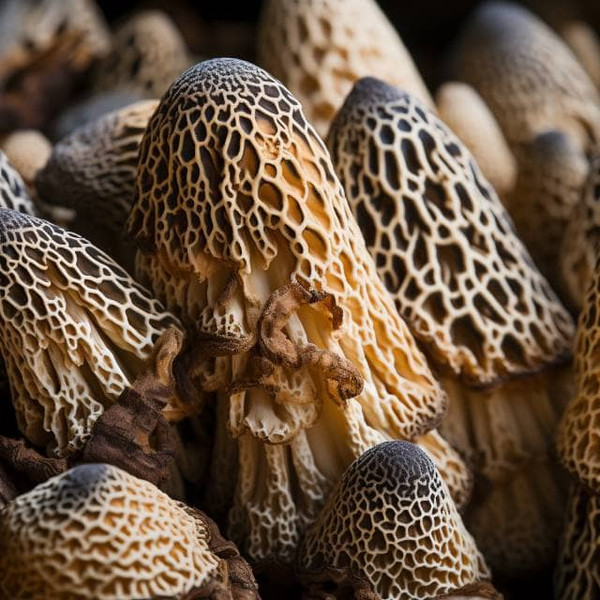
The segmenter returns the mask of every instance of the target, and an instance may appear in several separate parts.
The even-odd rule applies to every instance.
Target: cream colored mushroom
[[[178,321],[111,259],[86,240],[46,221],[6,209],[0,209],[0,350],[5,361],[20,431],[31,443],[46,447],[59,456],[67,456],[82,447],[96,419],[128,387],[144,366],[160,333]]]
[[[12,209],[30,215],[35,215],[37,211],[24,182],[22,178],[10,163],[5,153],[0,150],[0,208]]]
[[[582,21],[573,20],[564,24],[560,33],[585,70],[597,89],[600,89],[600,38],[594,29],[588,24]]]
[[[150,122],[141,144],[136,196],[128,225],[141,250],[138,256],[139,275],[189,327],[191,337],[201,340],[205,367],[195,373],[202,388],[220,391],[213,470],[221,475],[214,501],[222,511],[235,491],[229,530],[253,560],[291,561],[301,531],[314,516],[345,467],[369,447],[388,438],[414,439],[433,428],[444,412],[445,398],[377,275],[322,141],[304,117],[300,104],[278,81],[254,65],[231,58],[203,62],[184,73],[170,88]]]
[[[558,366],[568,362],[574,323],[542,275],[538,272],[495,193],[462,143],[441,121],[414,97],[375,78],[366,78],[357,82],[332,124],[328,140],[333,162],[381,277],[395,301],[396,307],[433,363],[450,398],[449,414],[440,426],[443,434],[465,457],[478,476],[499,484],[529,461],[545,458],[551,453],[556,426],[565,402],[569,371]],[[520,568],[521,562],[491,565],[504,572]],[[503,527],[491,518],[483,521],[490,529]],[[516,509],[510,517],[515,524],[521,515]],[[485,539],[486,531],[476,531],[476,540]],[[531,539],[528,548],[534,553],[537,541]]]
[[[308,119],[322,136],[326,135],[330,123],[353,83],[361,77],[372,75],[410,90],[428,106],[435,106],[411,57],[394,28],[374,0],[267,0],[263,5],[259,21],[257,48],[259,64],[285,84],[301,103]]]
[[[469,85],[459,82],[447,82],[440,87],[436,94],[436,103],[440,118],[458,136],[475,158],[484,175],[501,197],[511,191],[517,180],[517,163],[495,118],[479,94]]]
[[[543,131],[556,130],[569,135],[580,150],[585,150],[600,139],[600,97],[589,77],[564,42],[546,25],[523,7],[509,2],[493,1],[478,7],[462,32],[452,54],[452,78],[464,81],[474,87],[492,111],[511,146],[526,143]]]
[[[466,530],[446,487],[433,463],[417,445],[401,441],[393,441],[380,444],[368,450],[348,467],[314,523],[308,530],[298,552],[300,578],[306,583],[332,581],[339,586],[356,587],[360,584],[373,593],[367,597],[384,600],[432,598],[489,578],[490,573],[471,536]]]
[[[173,500],[146,481],[136,478],[116,467],[104,464],[91,464],[77,467],[38,486],[31,491],[16,498],[0,511],[0,587],[6,596],[16,600],[68,599],[131,600],[142,598],[163,598],[182,599],[194,591],[198,597],[259,598],[250,569],[241,570],[236,549],[232,544],[224,545],[213,523],[203,514]],[[231,576],[244,574],[245,580],[230,581]]]

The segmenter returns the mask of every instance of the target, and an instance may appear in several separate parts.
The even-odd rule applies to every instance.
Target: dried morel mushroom
[[[474,87],[492,111],[511,145],[525,144],[538,134],[547,130],[561,131],[572,137],[574,142],[582,149],[589,148],[591,142],[600,140],[600,97],[592,82],[565,43],[546,25],[523,7],[509,2],[487,2],[477,9],[466,25],[453,52],[451,72],[452,78],[464,81]]]
[[[178,29],[167,14],[158,10],[148,10],[134,13],[119,26],[114,33],[113,48],[110,54],[100,63],[94,76],[94,86],[96,90],[125,89],[133,89],[142,93],[149,98],[157,98],[162,96],[173,81],[192,64],[186,45]]]
[[[442,382],[450,397],[450,411],[442,427],[449,440],[466,456],[477,473],[497,482],[511,476],[511,472],[534,458],[547,457],[552,448],[554,432],[564,401],[550,368],[540,376],[536,372],[569,360],[573,322],[542,275],[537,271],[498,198],[461,142],[444,124],[415,98],[372,77],[357,82],[333,123],[328,140],[333,161],[382,278],[395,301],[398,310],[442,375]],[[489,522],[489,526],[500,530],[501,524]],[[483,532],[476,538],[485,543]]]
[[[585,154],[576,146],[567,134],[557,131],[547,131],[538,135],[529,143],[521,145],[516,152],[519,164],[519,174],[516,186],[512,193],[503,198],[504,203],[514,222],[518,232],[531,254],[540,271],[552,282],[560,282],[559,254],[561,245],[574,208],[580,200],[589,167]]]
[[[459,82],[447,82],[439,88],[436,94],[436,103],[440,118],[461,140],[472,154],[484,175],[501,197],[514,188],[517,176],[517,163],[495,118],[479,94],[469,85]]]
[[[348,467],[314,523],[308,530],[298,552],[300,576],[306,583],[332,581],[340,586],[359,585],[374,592],[368,599],[412,599],[433,598],[490,577],[490,573],[471,536],[465,528],[440,474],[426,454],[415,445],[401,441],[390,441],[370,449]]]
[[[445,412],[445,398],[377,275],[322,141],[304,117],[300,104],[278,81],[256,66],[233,58],[202,62],[183,74],[170,88],[150,122],[141,144],[136,196],[128,227],[143,251],[137,256],[140,275],[193,332],[207,365],[202,383],[205,389],[221,390],[218,438],[223,445],[214,451],[223,491],[236,489],[230,528],[254,560],[268,559],[292,560],[300,530],[315,514],[343,469],[367,448],[389,437],[415,438],[431,429]],[[230,499],[220,499],[221,508]]]
[[[35,205],[31,199],[24,182],[19,173],[13,167],[10,163],[5,153],[0,150],[0,208],[5,208],[15,210],[30,215],[34,216],[36,213]]]
[[[7,209],[0,209],[0,350],[5,361],[19,427],[29,441],[40,446],[46,446],[58,456],[66,456],[82,446],[93,424],[107,406],[114,402],[140,372],[151,352],[156,338],[171,325],[177,325],[176,319],[170,314],[110,258],[86,240],[51,223]]]
[[[308,119],[322,136],[326,135],[330,122],[355,81],[364,76],[373,75],[409,90],[430,107],[434,104],[410,56],[398,34],[374,0],[267,0],[263,5],[259,23],[257,47],[259,63],[273,75],[281,80],[302,103]]]
[[[123,600],[143,598],[222,598],[243,599],[258,598],[252,573],[239,556],[234,545],[223,540],[215,526],[205,515],[171,499],[150,483],[136,478],[116,467],[104,464],[91,464],[77,467],[36,487],[30,492],[16,498],[0,511],[0,587],[8,597],[20,600],[87,598],[98,600]]]

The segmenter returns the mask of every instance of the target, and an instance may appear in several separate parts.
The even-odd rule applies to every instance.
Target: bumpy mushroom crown
[[[381,599],[417,599],[434,597],[489,577],[489,572],[470,535],[466,530],[444,483],[433,463],[422,450],[408,442],[394,441],[380,444],[366,452],[348,467],[314,524],[309,528],[299,550],[299,567],[305,580],[333,578],[337,584],[352,576],[359,580],[366,579]]]
[[[139,372],[152,351],[153,343],[162,331],[178,322],[170,314],[110,258],[84,239],[48,222],[3,208],[0,213],[0,349],[5,361],[20,429],[29,441],[39,445],[48,445],[59,455],[67,455],[82,445],[95,421],[106,406],[116,400]]]
[[[524,8],[509,2],[487,2],[474,13],[463,31],[453,55],[452,77],[467,82],[475,88],[492,111],[511,146],[527,142],[540,132],[551,129],[566,132],[580,148],[588,148],[591,141],[600,140],[600,100],[596,89],[583,69],[564,42],[547,26]]]
[[[123,600],[145,598],[181,598],[192,589],[225,587],[227,572],[224,562],[212,553],[209,547],[210,535],[207,523],[187,512],[184,506],[171,499],[151,484],[110,465],[92,464],[77,467],[38,486],[28,493],[18,497],[0,511],[0,587],[8,597],[20,600],[87,598],[98,600]]]
[[[309,120],[322,136],[326,135],[330,122],[354,82],[361,77],[372,75],[409,90],[429,106],[434,107],[433,102],[408,52],[391,24],[374,0],[267,0],[263,5],[259,26],[257,47],[260,64],[273,75],[281,79],[301,102]]]
[[[5,153],[0,150],[0,208],[5,208],[15,210],[32,216],[36,214],[36,210],[27,190],[25,184],[17,171],[11,166]]]

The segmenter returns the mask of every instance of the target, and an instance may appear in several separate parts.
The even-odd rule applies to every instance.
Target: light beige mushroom
[[[475,158],[484,175],[502,198],[514,187],[517,177],[517,163],[495,118],[479,94],[469,85],[459,82],[447,82],[440,87],[436,94],[436,103],[440,118],[458,136]]]
[[[308,119],[322,136],[326,135],[330,123],[353,83],[361,77],[372,75],[410,90],[431,108],[434,104],[409,53],[392,25],[374,0],[267,0],[263,5],[259,21],[257,48],[259,65],[281,80],[300,101]]]
[[[445,398],[377,275],[322,141],[304,117],[300,104],[280,83],[255,65],[234,59],[217,59],[198,64],[175,81],[153,116],[141,144],[136,196],[128,225],[141,250],[138,256],[139,275],[186,324],[192,337],[201,341],[205,367],[195,374],[204,389],[220,390],[214,469],[222,475],[215,501],[222,511],[231,501],[229,495],[235,490],[229,530],[253,560],[291,561],[302,529],[314,516],[345,467],[369,447],[388,438],[414,439],[433,428],[445,410]]]
[[[13,168],[4,152],[0,150],[0,208],[4,208],[16,210],[20,212],[34,216],[37,212],[34,204],[28,192],[25,184],[19,173]]]
[[[585,70],[597,89],[600,89],[600,38],[594,29],[588,24],[582,21],[573,20],[564,24],[560,33]]]
[[[569,373],[562,365],[569,362],[573,321],[530,258],[502,204],[459,139],[432,113],[413,96],[372,77],[358,81],[332,124],[328,140],[334,165],[383,281],[395,300],[396,308],[408,324],[438,372],[450,399],[449,413],[441,425],[442,434],[464,455],[478,476],[500,484],[526,463],[551,455],[556,426],[566,399],[565,394]],[[517,560],[508,564],[492,563],[492,567],[504,572],[521,569]],[[483,521],[489,529],[503,527],[491,518]],[[517,509],[510,516],[514,524],[524,516]],[[485,530],[474,532],[478,540],[486,537]],[[537,541],[532,539],[527,549],[535,552]],[[520,538],[504,542],[521,544]],[[541,495],[541,501],[557,502]],[[539,557],[541,567],[548,556]]]
[[[366,597],[384,600],[432,598],[489,578],[490,573],[471,536],[465,528],[445,484],[433,463],[419,447],[408,442],[393,441],[380,444],[368,450],[348,467],[313,525],[308,529],[299,549],[298,558],[300,577],[305,582],[333,582],[341,587],[360,587],[374,593]]]
[[[259,598],[250,568],[245,569],[233,544],[224,542],[213,523],[203,514],[173,500],[146,481],[135,478],[119,468],[104,464],[91,464],[77,467],[38,486],[28,493],[16,498],[0,511],[0,587],[5,595],[15,600],[69,599],[130,600],[142,598],[160,598],[181,599],[194,592],[200,597],[243,599]]]

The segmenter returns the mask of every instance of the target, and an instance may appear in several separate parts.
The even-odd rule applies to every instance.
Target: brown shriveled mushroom
[[[510,2],[488,1],[477,9],[466,25],[452,54],[451,77],[465,82],[474,87],[491,109],[511,146],[526,143],[543,131],[556,130],[568,134],[580,150],[589,150],[591,143],[600,141],[600,96],[586,73],[565,43],[545,24],[522,6]]]
[[[219,476],[212,495],[222,511],[235,493],[229,529],[252,559],[291,562],[301,530],[314,516],[345,467],[369,447],[390,437],[412,439],[431,430],[444,414],[445,398],[377,275],[322,141],[303,115],[299,102],[277,81],[255,65],[234,59],[217,59],[197,64],[171,86],[151,120],[141,143],[136,195],[128,225],[142,252],[138,254],[139,275],[187,325],[203,362],[191,374],[204,389],[220,391],[213,469]]]
[[[25,184],[21,176],[13,167],[10,163],[5,153],[0,150],[0,208],[5,208],[15,210],[33,216],[37,213],[35,206],[28,192]]]
[[[322,136],[326,135],[330,123],[355,80],[368,75],[374,75],[393,84],[405,87],[431,107],[435,106],[411,57],[398,34],[374,0],[265,0],[259,20],[257,48],[259,64],[274,76],[280,79],[301,102],[308,119]]]
[[[497,122],[480,95],[469,85],[459,82],[447,82],[440,87],[436,94],[436,103],[440,119],[449,126],[465,145],[475,158],[484,175],[501,197],[508,193],[515,185],[517,178],[517,163]]]
[[[573,20],[564,24],[560,33],[575,55],[598,90],[600,88],[600,38],[593,27],[582,21]]]
[[[466,530],[447,489],[434,464],[418,446],[404,441],[390,441],[371,448],[347,468],[313,525],[308,529],[298,552],[298,567],[301,580],[306,583],[331,585],[331,581],[341,588],[353,587],[367,591],[366,597],[373,600],[434,598],[489,578],[490,573],[471,536]]]
[[[86,240],[46,221],[6,209],[0,209],[0,350],[5,361],[20,430],[29,441],[39,446],[46,446],[58,456],[67,456],[83,446],[94,423],[106,408],[113,403],[143,369],[158,336],[170,326],[177,325],[176,319],[170,314],[110,258]]]
[[[56,600],[79,599],[107,600],[221,598],[247,600],[259,597],[252,573],[232,543],[224,541],[213,522],[202,513],[173,500],[150,483],[136,478],[116,467],[104,464],[91,464],[77,467],[38,486],[28,493],[17,497],[0,511],[0,589],[13,600],[41,600],[51,597]]]
[[[372,77],[358,81],[332,124],[328,140],[334,164],[380,274],[402,315],[439,373],[450,400],[449,413],[442,425],[442,432],[468,460],[478,476],[500,485],[530,461],[548,458],[552,448],[555,429],[565,402],[564,389],[568,383],[568,370],[559,366],[568,361],[574,323],[542,275],[537,271],[500,201],[461,142],[437,117],[412,96]],[[513,527],[521,515],[516,509],[507,523],[483,519],[482,524],[498,532]],[[490,537],[485,529],[473,531],[484,553]],[[522,563],[491,564],[501,571],[519,570]],[[560,509],[559,498],[544,498],[540,499]],[[547,553],[536,558],[543,564],[548,558]],[[534,552],[537,542],[531,539],[529,548]],[[537,517],[545,523],[543,510]],[[508,537],[506,545],[518,542]]]

